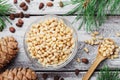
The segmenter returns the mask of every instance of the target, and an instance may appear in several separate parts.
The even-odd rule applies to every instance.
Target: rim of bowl
[[[77,32],[74,28],[71,22],[70,22],[66,19],[62,17],[55,15],[45,15],[45,17],[44,15],[42,19],[39,18],[34,21],[30,24],[26,30],[26,32],[25,32],[23,41],[25,53],[30,61],[34,64],[36,64],[34,65],[40,68],[41,66],[42,69],[49,70],[56,70],[64,67],[70,63],[73,59],[77,53],[78,47],[78,37]],[[32,58],[30,55],[30,53],[27,49],[28,47],[26,41],[26,36],[28,31],[29,33],[29,30],[32,26],[33,24],[37,24],[41,22],[42,21],[47,20],[45,19],[50,19],[51,18],[57,18],[59,21],[59,19],[63,20],[64,23],[73,30],[73,37],[75,40],[75,45],[70,55],[65,62],[63,62],[60,64],[54,67],[54,66],[43,67],[41,63],[39,63],[37,59]],[[69,26],[68,24],[69,22]]]

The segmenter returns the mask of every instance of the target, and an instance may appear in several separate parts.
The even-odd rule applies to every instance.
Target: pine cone
[[[13,69],[7,70],[0,75],[0,80],[37,80],[37,76],[35,72],[32,70],[28,68],[15,68]]]
[[[0,39],[0,70],[2,68],[13,59],[16,55],[18,51],[18,44],[16,40],[12,37],[4,37]]]

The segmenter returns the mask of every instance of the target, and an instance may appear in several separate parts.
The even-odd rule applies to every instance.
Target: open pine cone
[[[32,70],[28,68],[16,68],[8,70],[7,70],[1,74],[0,75],[0,80],[37,80],[37,76],[35,72]]]
[[[12,37],[2,37],[0,40],[0,70],[2,68],[13,59],[16,55],[18,51],[18,44],[16,40]]]

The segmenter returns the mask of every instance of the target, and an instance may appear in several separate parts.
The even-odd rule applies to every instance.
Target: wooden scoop
[[[89,80],[89,79],[93,73],[94,71],[100,63],[101,62],[107,58],[108,57],[105,57],[99,53],[99,50],[95,60],[92,65],[89,69],[88,71],[84,76],[82,80]],[[110,42],[115,42],[113,40],[109,39]],[[101,45],[100,43],[98,50],[100,49],[100,45]]]

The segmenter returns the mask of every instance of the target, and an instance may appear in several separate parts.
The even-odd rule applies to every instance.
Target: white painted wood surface
[[[88,70],[92,63],[95,58],[97,51],[97,46],[93,46],[85,45],[83,42],[84,40],[89,39],[90,39],[90,35],[83,30],[85,29],[81,29],[79,32],[77,29],[79,24],[81,20],[79,20],[79,22],[73,24],[73,25],[76,30],[78,34],[78,36],[80,47],[78,48],[80,48],[76,56],[68,65],[61,69],[59,70],[73,70],[78,69],[82,70],[79,76],[78,77],[73,73],[75,72],[51,72],[49,73],[50,75],[48,80],[53,80],[53,76],[57,74],[60,75],[66,79],[64,80],[82,80],[82,76],[83,76],[86,70]],[[24,24],[22,28],[16,27],[16,25],[15,25],[18,19],[13,20],[15,21],[10,21],[14,24],[12,25],[10,25],[7,21],[7,26],[2,33],[1,31],[0,33],[0,37],[7,36],[14,36],[17,40],[19,44],[19,48],[20,48],[18,55],[9,65],[7,68],[20,67],[29,67],[35,70],[35,72],[36,70],[38,75],[40,80],[41,80],[41,75],[39,75],[43,72],[38,72],[38,70],[43,70],[45,69],[37,66],[36,66],[32,63],[31,62],[26,55],[24,48],[24,46],[23,41],[25,32],[28,27],[30,27],[30,24],[36,21],[37,20],[39,20],[44,17],[42,16],[30,16],[30,18],[23,18],[24,22]],[[105,24],[102,25],[101,29],[99,29],[100,35],[102,35],[102,36],[114,39],[118,44],[120,47],[120,38],[115,36],[116,31],[117,32],[120,32],[120,16],[111,16]],[[30,8],[29,6],[30,9],[24,13],[29,13],[34,15],[37,14],[61,14],[65,13],[70,10],[73,6],[72,5],[64,8],[62,9],[59,7],[58,6],[57,2],[59,2],[59,0],[55,0],[55,6],[51,8],[48,8],[48,7],[42,10],[39,10],[38,7],[40,2],[44,2],[44,3],[48,1],[49,0],[34,0],[29,4]],[[97,69],[100,69],[104,64],[109,66],[112,69],[116,68],[120,68],[120,58],[112,60],[106,60],[102,63],[100,65]],[[82,58],[88,58],[89,60],[89,64],[79,63],[76,62],[76,58],[79,58],[77,57]],[[71,22],[74,20],[75,16],[60,16],[64,18],[65,18]],[[22,11],[19,7],[20,2],[25,0],[18,0],[18,4],[17,4],[14,6],[18,12]],[[16,31],[17,32],[13,33],[9,32],[9,27],[11,27],[11,26],[15,27]],[[87,54],[83,51],[83,48],[86,46],[89,48],[90,52],[91,53]],[[92,76],[91,80],[96,80],[96,77],[97,73],[96,73]],[[13,4],[13,0],[9,0],[10,3]]]
[[[39,14],[37,15],[42,14],[63,14],[69,11],[70,10],[72,9],[70,8],[74,8],[74,5],[67,6],[62,8],[60,7],[59,6],[59,2],[60,0],[54,0],[53,3],[54,4],[53,7],[48,7],[47,8],[46,3],[51,0],[30,0],[32,1],[28,4],[27,4],[29,8],[27,11],[24,11],[19,7],[20,3],[24,1],[25,3],[25,0],[18,0],[18,4],[13,4],[13,0],[9,0],[9,4],[10,3],[15,6],[12,6],[18,11],[16,12],[22,11],[26,13],[35,14]],[[43,2],[45,6],[44,7],[43,9],[39,9],[39,5],[42,1]],[[61,0],[63,1],[71,1],[69,0]]]
[[[54,76],[59,75],[60,75],[61,79],[63,76],[64,80],[82,80],[82,78],[85,73],[86,72],[79,73],[79,75],[77,77],[74,72],[58,72],[60,73],[56,72],[44,72],[47,73],[49,75],[47,79],[48,80],[54,80]],[[98,72],[94,72],[96,73],[92,76],[94,77],[91,77],[91,80],[96,80],[96,76],[98,75]],[[39,80],[42,80],[41,74],[42,76],[43,72],[41,73],[39,72],[38,74]]]
[[[21,2],[26,2],[23,0],[18,0],[18,4],[13,4],[13,0],[9,0],[9,4],[10,2],[16,10],[17,12],[22,11],[26,13],[35,14],[39,15],[48,14],[61,14],[59,15],[67,13],[69,11],[76,6],[71,4],[72,5],[68,5],[64,7],[63,8],[59,7],[59,4],[60,0],[55,0],[53,2],[54,6],[53,4],[53,7],[48,7],[47,8],[46,3],[51,0],[31,0],[31,3],[28,4],[27,2],[27,4],[29,8],[27,11],[23,11],[19,6]],[[42,1],[45,5],[44,8],[40,10],[39,7],[39,5]],[[65,2],[63,1],[68,1],[68,2],[71,0],[61,0],[61,1]],[[119,13],[117,10],[115,14],[119,14]],[[108,13],[109,15],[109,11],[107,11]]]
[[[6,28],[3,32],[0,32],[0,37],[5,36],[11,36],[11,35],[15,37],[19,43],[19,46],[20,50],[17,57],[9,66],[9,68],[16,67],[21,67],[19,66],[25,67],[29,67],[35,70],[44,70],[43,68],[35,66],[36,65],[32,64],[30,60],[28,59],[24,50],[24,47],[23,40],[26,29],[30,26],[31,23],[42,18],[44,16],[33,16],[29,18],[23,18],[24,22],[25,22],[22,28],[19,28],[15,26],[15,24],[17,21],[17,20],[16,18],[13,22],[12,20],[13,25],[11,25],[8,23],[6,24],[8,24]],[[80,49],[77,54],[77,55],[68,65],[61,69],[59,70],[73,70],[77,69],[84,70],[88,70],[88,69],[92,63],[95,58],[97,51],[97,46],[92,46],[86,45],[82,42],[85,40],[90,38],[90,35],[83,30],[79,30],[81,31],[77,31],[78,35],[78,38],[81,45]],[[118,17],[110,17],[108,21],[103,25],[99,31],[104,37],[108,37],[114,39],[120,46],[119,38],[120,40],[120,38],[115,36],[115,33],[120,31],[120,26],[119,28],[120,22],[119,24],[120,20],[120,16],[116,16]],[[120,58],[112,60],[107,60],[102,63],[101,64],[99,68],[105,64],[109,66],[111,68],[120,68],[119,65],[120,67]],[[78,58],[76,57],[82,58],[84,57],[89,59],[89,64],[79,63],[77,63],[75,59]],[[87,46],[89,48],[90,52],[91,53],[87,54],[81,49],[85,46]],[[65,16],[62,18],[65,18],[71,22],[74,20],[75,16]],[[16,28],[16,32],[14,33],[9,32],[9,28],[10,26],[14,26]],[[76,24],[73,24],[76,30],[77,30],[77,25],[78,27],[79,23],[74,23]],[[92,78],[91,80],[93,80]]]

